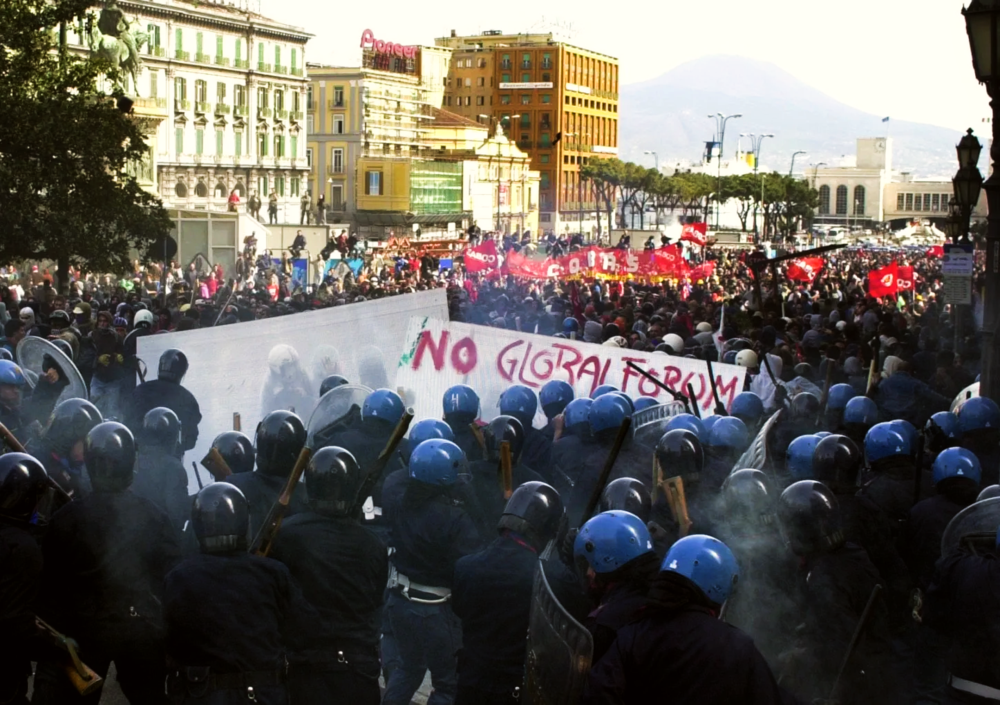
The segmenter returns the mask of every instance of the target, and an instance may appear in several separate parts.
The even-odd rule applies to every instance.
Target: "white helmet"
[[[613,336],[607,340],[602,344],[605,346],[610,346],[615,347],[624,348],[628,347],[628,342],[624,337],[620,336]]]
[[[293,372],[298,363],[299,359],[298,353],[292,346],[285,344],[277,344],[269,351],[267,362],[270,369],[273,373],[284,376]]]
[[[151,311],[143,309],[136,312],[134,319],[134,327],[138,328],[143,325],[151,327],[154,322],[154,317]]]
[[[684,348],[684,340],[678,334],[668,334],[662,341],[673,350],[675,354],[679,354],[683,352]]]
[[[756,368],[758,365],[758,355],[752,350],[746,349],[738,352],[735,359],[735,365],[747,368]]]
[[[710,323],[706,322],[699,322],[696,327],[696,331],[700,333],[707,332],[712,332],[712,327]]]

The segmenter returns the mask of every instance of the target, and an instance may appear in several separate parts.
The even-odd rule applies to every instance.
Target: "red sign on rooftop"
[[[363,31],[361,39],[361,48],[373,50],[375,53],[384,54],[389,54],[404,58],[412,59],[416,57],[417,46],[406,46],[402,45],[375,39],[373,32],[369,28]]]

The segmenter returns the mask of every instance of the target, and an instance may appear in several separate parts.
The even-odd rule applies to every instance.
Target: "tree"
[[[617,205],[619,192],[625,173],[625,164],[616,158],[592,158],[581,169],[581,178],[590,181],[599,200],[604,204],[607,217],[609,234],[612,229],[613,219],[613,213]]]
[[[677,181],[680,198],[680,206],[685,217],[692,211],[696,214],[700,211],[704,214],[704,218],[707,220],[710,196],[716,191],[716,179],[706,174],[687,172],[676,173],[674,177]]]
[[[800,219],[807,225],[811,220],[813,212],[818,204],[818,192],[809,185],[807,181],[794,178],[784,174],[773,172],[762,176],[764,188],[762,210],[764,217],[764,232],[771,231],[773,239],[775,235],[788,236],[795,228]],[[759,191],[755,198],[760,199]]]
[[[751,174],[722,176],[719,198],[723,203],[733,200],[737,200],[737,214],[741,223],[742,232],[747,232],[747,222],[755,201],[755,195],[759,190],[758,180]]]
[[[4,96],[5,117],[0,129],[0,261],[49,259],[58,262],[60,289],[66,290],[69,265],[98,271],[125,273],[134,249],[144,256],[150,244],[169,231],[171,223],[159,199],[142,189],[128,170],[145,158],[148,149],[139,125],[117,108],[115,99],[99,89],[104,76],[115,77],[120,69],[99,56],[76,57],[57,46],[58,26],[84,17],[93,0],[18,0],[0,3],[0,95]]]

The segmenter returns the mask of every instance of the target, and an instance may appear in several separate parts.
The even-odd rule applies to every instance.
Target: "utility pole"
[[[716,198],[717,204],[715,229],[718,231],[721,214],[721,162],[724,149],[724,140],[726,124],[730,119],[737,118],[742,118],[741,114],[724,115],[720,112],[713,115],[708,115],[709,119],[714,119],[716,122],[716,133],[718,140],[717,187]]]

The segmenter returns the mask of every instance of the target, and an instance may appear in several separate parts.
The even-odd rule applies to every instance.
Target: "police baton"
[[[627,361],[626,365],[654,384],[661,389],[672,395],[675,401],[683,402],[690,412],[691,405],[690,400],[683,393],[675,391],[658,379],[631,361]]]
[[[591,517],[599,504],[600,498],[607,483],[615,462],[626,439],[631,425],[631,417],[626,417],[623,421],[602,470],[598,480],[593,489],[582,516],[581,525]]]
[[[877,582],[871,593],[867,603],[859,619],[842,661],[829,695],[829,700],[834,700],[841,680],[844,673],[847,668],[849,661],[866,626],[874,605],[882,590],[882,585]]]
[[[9,448],[14,452],[28,454],[27,450],[13,434],[4,424],[0,423],[0,436]],[[47,484],[64,503],[72,502],[72,495],[68,492],[46,473],[46,480]]]
[[[715,413],[718,415],[723,416],[727,415],[727,411],[721,401],[719,396],[712,363],[710,359],[706,358],[706,362],[708,370],[709,379],[713,397],[715,404]]]

